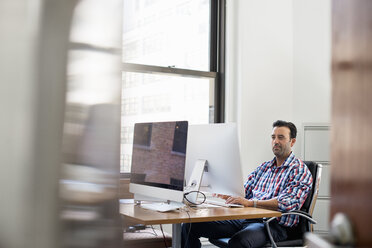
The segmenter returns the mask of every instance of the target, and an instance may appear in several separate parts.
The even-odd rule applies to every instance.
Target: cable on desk
[[[199,191],[190,191],[186,193],[184,193],[184,196],[183,196],[186,201],[191,204],[195,205],[199,205],[203,204],[206,200],[206,196],[203,192]],[[195,193],[203,195],[203,200],[199,203],[190,201],[187,197],[187,195],[192,194],[190,193]]]

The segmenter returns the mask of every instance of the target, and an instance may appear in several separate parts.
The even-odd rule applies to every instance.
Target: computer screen
[[[185,173],[185,165],[188,125],[188,121],[179,121],[175,122],[164,122],[142,123],[136,123],[134,129],[132,160],[130,183],[130,192],[134,193],[137,200],[146,199],[156,200],[161,199],[182,202],[183,198],[183,193]]]
[[[239,146],[237,132],[237,127],[235,123],[223,123],[219,124],[193,125],[189,125],[187,146],[186,169],[186,173],[185,173],[187,184],[189,182],[191,174],[197,160],[202,159],[207,160],[207,171],[205,171],[202,178],[201,187],[201,191],[239,196],[244,196],[243,177],[241,167]]]

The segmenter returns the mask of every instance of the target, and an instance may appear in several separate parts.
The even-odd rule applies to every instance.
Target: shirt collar
[[[291,151],[290,155],[288,156],[282,165],[282,166],[279,167],[286,167],[290,166],[290,165],[295,158],[295,156],[293,152]],[[270,161],[270,166],[276,166],[276,160],[275,156],[271,162]]]

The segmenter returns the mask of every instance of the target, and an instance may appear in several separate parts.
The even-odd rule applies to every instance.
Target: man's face
[[[272,131],[272,150],[275,156],[279,158],[285,158],[290,155],[291,149],[291,148],[294,144],[296,140],[295,138],[290,139],[290,129],[287,127],[274,127]]]

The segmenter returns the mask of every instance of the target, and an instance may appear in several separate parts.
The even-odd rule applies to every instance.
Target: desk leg
[[[177,224],[172,224],[172,248],[181,248],[181,224],[179,223]]]

